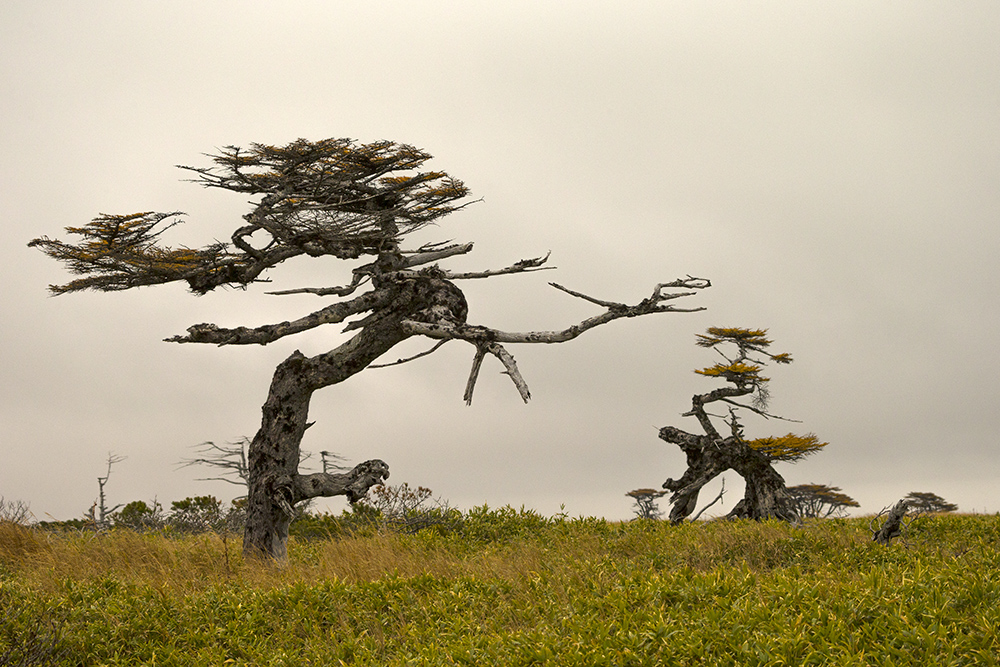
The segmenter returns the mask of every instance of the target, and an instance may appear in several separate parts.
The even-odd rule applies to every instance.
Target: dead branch
[[[439,341],[429,349],[415,355],[405,358],[401,358],[394,362],[382,364],[370,364],[367,368],[373,369],[376,368],[384,368],[403,364],[429,355],[433,353],[446,343],[449,342],[449,339],[444,339]]]
[[[718,502],[722,501],[725,491],[725,481],[723,477],[722,482],[722,486],[720,491],[718,495],[711,502],[706,505],[691,518],[690,521],[693,522],[697,521],[702,514],[709,508]]]
[[[308,293],[320,296],[324,296],[333,295],[342,297],[347,296],[352,293],[369,278],[369,275],[363,272],[355,271],[352,281],[349,285],[324,288],[310,288],[310,287],[276,291],[264,293],[270,295],[288,295],[304,293]]]
[[[477,347],[477,352],[465,393],[465,401],[469,404],[482,361],[484,349],[499,359],[525,402],[530,399],[530,392],[511,355],[502,347],[501,343],[559,343],[571,340],[588,330],[619,318],[664,312],[695,312],[705,308],[679,309],[669,305],[661,305],[662,301],[695,294],[691,292],[662,294],[664,287],[680,287],[694,289],[702,289],[710,286],[710,281],[702,279],[689,277],[672,282],[657,285],[652,296],[633,306],[599,300],[557,285],[558,289],[606,308],[606,312],[560,331],[512,333],[477,325],[440,321],[431,323],[404,319],[401,324],[406,332],[443,340],[460,339],[471,343]],[[545,258],[540,258],[532,262],[541,262]]]
[[[477,344],[472,366],[463,397],[467,405],[471,405],[474,389],[481,367],[487,351],[485,344]]]
[[[280,338],[314,328],[324,324],[339,323],[350,317],[382,306],[387,297],[382,291],[373,291],[361,295],[349,301],[336,303],[294,321],[261,326],[256,328],[240,327],[228,329],[207,323],[194,325],[187,329],[187,335],[167,338],[165,342],[190,343],[209,343],[221,346],[254,344],[265,345]]]
[[[304,500],[320,496],[327,497],[345,494],[352,504],[364,497],[370,487],[381,483],[390,476],[386,462],[377,459],[373,459],[361,463],[346,473],[315,473],[303,475],[297,474],[288,482],[289,503],[290,507]]]
[[[433,323],[404,320],[402,324],[407,333],[423,335],[436,339],[461,339],[472,343],[483,342],[512,343],[561,343],[574,339],[586,331],[617,319],[664,312],[693,312],[705,310],[704,306],[681,310],[670,305],[659,305],[662,301],[695,294],[690,292],[673,295],[662,295],[659,290],[666,285],[676,285],[676,282],[664,285],[658,285],[652,296],[633,306],[608,302],[603,302],[587,297],[591,302],[602,304],[611,304],[605,313],[588,319],[560,331],[544,331],[519,333],[502,331],[484,326],[439,322]],[[711,286],[709,281],[700,279],[691,279],[699,282],[687,284],[690,288],[701,289]]]
[[[438,248],[439,249],[431,250],[418,251],[404,258],[400,268],[404,269],[429,263],[457,255],[470,253],[473,248],[473,242],[461,244],[455,244]]]
[[[541,270],[550,270],[557,267],[541,266],[547,262],[551,251],[544,255],[546,256],[521,260],[507,267],[500,269],[488,270],[477,272],[445,272],[444,277],[449,280],[472,279],[488,278],[493,276],[536,271]]]

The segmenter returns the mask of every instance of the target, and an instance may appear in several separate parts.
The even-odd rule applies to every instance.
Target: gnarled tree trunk
[[[287,555],[288,527],[294,515],[294,505],[311,497],[345,495],[353,502],[363,496],[371,486],[379,483],[390,474],[385,463],[377,459],[364,462],[346,474],[317,473],[301,476],[298,471],[300,445],[308,423],[309,402],[314,391],[341,382],[362,370],[409,335],[399,323],[403,320],[464,322],[468,307],[460,290],[448,281],[421,277],[408,279],[385,287],[388,305],[366,321],[358,334],[334,350],[314,357],[307,357],[296,351],[276,368],[262,412],[262,423],[248,451],[249,486],[244,544],[244,555],[284,559]]]
[[[735,437],[718,440],[706,435],[694,435],[669,426],[660,430],[659,437],[665,441],[680,446],[687,456],[687,468],[680,480],[667,479],[662,486],[673,493],[670,521],[675,524],[680,523],[694,512],[701,488],[726,470],[733,470],[745,480],[745,496],[727,516],[731,518],[748,518],[758,520],[769,518],[791,520],[795,518],[794,508],[785,486],[784,480],[766,456]]]

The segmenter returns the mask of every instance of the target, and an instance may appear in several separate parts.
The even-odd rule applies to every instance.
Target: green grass
[[[236,541],[209,535],[179,538],[118,532],[103,535],[55,534],[0,524],[0,607],[7,611],[0,627],[0,656],[11,639],[28,636],[40,619],[58,624],[64,665],[493,665],[997,665],[1000,648],[1000,516],[934,515],[916,520],[906,538],[885,548],[871,542],[866,519],[831,520],[794,528],[778,523],[729,522],[673,527],[660,522],[611,523],[592,519],[556,520],[504,509],[469,513],[461,531],[445,534],[424,531],[412,536],[382,533],[322,540],[291,540],[289,564],[279,568],[242,561]]]

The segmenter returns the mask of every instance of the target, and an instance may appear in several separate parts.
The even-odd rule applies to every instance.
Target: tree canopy
[[[185,280],[193,292],[203,294],[222,285],[245,286],[258,280],[263,272],[296,255],[332,256],[348,260],[393,249],[400,238],[471,202],[458,203],[470,193],[463,183],[441,171],[418,171],[431,155],[412,146],[383,141],[360,145],[349,139],[329,139],[313,142],[301,139],[282,147],[253,143],[248,150],[229,145],[211,157],[214,167],[180,167],[195,174],[194,183],[260,197],[227,242],[217,242],[198,249],[160,246],[159,236],[184,218],[184,212],[143,212],[124,215],[100,215],[84,227],[67,227],[65,231],[80,238],[75,244],[41,237],[30,242],[52,257],[66,263],[71,272],[84,277],[49,288],[57,294],[89,289],[112,291]],[[360,284],[371,272],[363,267],[354,275]]]

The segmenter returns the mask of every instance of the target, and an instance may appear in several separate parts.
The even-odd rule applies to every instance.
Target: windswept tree
[[[633,511],[637,519],[659,520],[663,512],[659,509],[657,501],[662,496],[666,495],[666,491],[659,490],[648,488],[639,488],[624,494],[628,497],[632,498],[635,504]]]
[[[672,426],[660,428],[659,437],[666,442],[678,445],[686,455],[687,468],[680,479],[666,479],[662,487],[672,493],[670,519],[674,523],[680,523],[694,511],[701,488],[721,473],[732,469],[745,480],[745,495],[727,516],[734,518],[765,519],[771,517],[787,520],[795,519],[796,509],[782,477],[773,466],[774,462],[799,460],[827,446],[813,434],[773,436],[746,439],[739,415],[742,410],[767,418],[779,418],[768,412],[768,378],[761,374],[766,363],[788,364],[793,360],[789,354],[768,352],[772,341],[766,337],[767,331],[762,329],[722,328],[713,327],[697,337],[697,345],[716,351],[723,359],[712,366],[695,371],[698,375],[727,383],[706,393],[693,395],[691,410],[682,414],[697,419],[703,433],[691,433]],[[709,406],[728,408],[728,418],[712,415]],[[712,419],[725,420],[727,434],[723,435]]]
[[[947,501],[938,495],[931,492],[910,492],[903,500],[912,511],[919,513],[953,512],[958,510],[958,506]]]
[[[168,342],[225,345],[265,344],[321,325],[347,323],[343,330],[357,333],[332,350],[308,358],[297,350],[275,368],[260,424],[248,451],[249,494],[243,552],[251,556],[285,558],[288,528],[296,504],[317,496],[344,495],[353,503],[389,475],[386,463],[377,459],[363,462],[347,473],[299,473],[300,444],[307,426],[310,399],[316,390],[345,381],[412,336],[424,336],[436,341],[421,357],[451,340],[463,340],[475,348],[464,399],[470,403],[480,368],[487,354],[497,358],[526,402],[531,394],[506,344],[563,342],[616,319],[658,313],[702,310],[678,307],[671,302],[709,286],[708,280],[688,277],[657,285],[649,297],[632,306],[598,299],[552,284],[561,291],[594,304],[602,312],[560,331],[509,332],[467,322],[468,305],[457,281],[544,270],[547,257],[521,260],[507,267],[473,272],[451,272],[436,263],[472,251],[472,244],[437,243],[404,248],[403,238],[470,204],[466,185],[442,171],[421,170],[430,155],[412,146],[386,141],[360,144],[346,138],[315,141],[299,140],[282,147],[254,144],[247,149],[231,146],[212,156],[209,167],[186,167],[201,185],[251,196],[250,209],[226,240],[195,248],[166,246],[160,236],[181,220],[181,212],[145,212],[126,215],[102,215],[83,227],[65,228],[78,239],[73,243],[42,237],[29,243],[66,265],[79,278],[50,288],[55,295],[89,289],[112,291],[184,281],[196,295],[224,286],[245,287],[261,280],[267,271],[296,256],[330,257],[357,262],[348,285],[291,289],[273,294],[306,293],[337,300],[295,320],[249,327],[224,328],[213,324],[197,324]]]
[[[788,492],[799,516],[805,518],[824,518],[844,516],[848,507],[860,507],[859,503],[848,495],[843,493],[840,488],[819,484],[804,484],[787,488]]]

